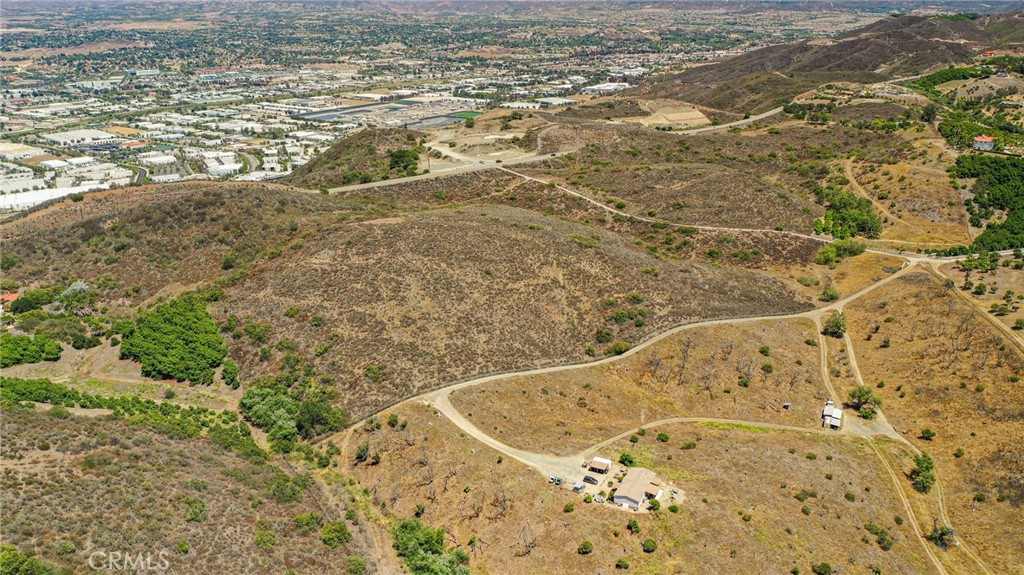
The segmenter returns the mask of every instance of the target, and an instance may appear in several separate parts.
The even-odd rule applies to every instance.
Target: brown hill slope
[[[243,321],[273,323],[273,336],[259,345],[243,337],[234,343],[232,354],[249,374],[272,374],[282,353],[275,351],[269,361],[259,361],[260,348],[287,349],[293,341],[320,371],[334,375],[344,391],[343,403],[356,414],[367,414],[413,392],[477,375],[585,359],[588,345],[599,355],[615,340],[633,341],[678,323],[702,318],[777,313],[805,308],[782,283],[762,273],[656,258],[617,234],[511,207],[489,207],[437,210],[336,226],[309,240],[294,255],[262,264],[229,290],[230,296],[218,313],[237,316]],[[607,338],[594,339],[598,330],[608,330]],[[300,310],[294,318],[284,316],[289,308]]]
[[[830,81],[855,81],[870,82],[919,73],[937,67],[966,61],[983,48],[1009,45],[1021,41],[1022,13],[1012,13],[959,19],[940,16],[913,16],[891,17],[861,29],[852,31],[830,40],[810,40],[759,49],[716,64],[697,68],[660,79],[637,90],[648,97],[675,98],[735,112],[760,112],[781,104],[813,86]]]
[[[97,305],[125,315],[160,296],[172,296],[192,287],[220,282],[227,297],[212,308],[218,321],[239,317],[238,338],[230,341],[233,356],[242,366],[242,382],[274,373],[294,355],[333,377],[346,408],[363,415],[418,390],[483,373],[586,359],[589,345],[597,356],[617,340],[635,343],[649,334],[678,323],[703,318],[792,312],[809,306],[800,295],[763,272],[661,256],[636,243],[645,226],[607,220],[595,226],[599,209],[509,173],[491,171],[361,191],[380,197],[309,194],[280,187],[216,184],[163,188],[164,193],[146,193],[149,203],[113,201],[82,222],[61,213],[100,209],[88,198],[0,228],[9,237],[4,250],[19,262],[7,275],[25,285],[48,285],[78,277],[102,288]],[[756,235],[736,239],[735,250],[756,248],[768,258],[808,261],[817,247],[816,242],[788,242],[777,255],[769,239]],[[258,343],[244,333],[247,324],[266,323],[270,335]],[[693,246],[718,245],[713,234],[692,234]],[[439,208],[442,203],[467,200],[485,203]],[[451,189],[451,196],[438,197],[437,190]],[[609,335],[596,338],[599,328]]]
[[[87,565],[101,565],[107,557],[101,552],[150,556],[154,570],[165,560],[170,573],[280,573],[280,564],[302,565],[313,573],[346,573],[346,555],[362,555],[372,560],[366,528],[351,526],[352,542],[332,550],[321,543],[318,529],[304,532],[292,524],[292,517],[305,513],[327,514],[327,521],[339,519],[345,510],[323,507],[316,486],[302,492],[291,502],[271,492],[282,471],[270,464],[249,462],[205,439],[171,437],[141,426],[97,416],[52,417],[39,409],[5,409],[0,420],[4,441],[0,459],[4,472],[0,492],[0,530],[4,541],[77,573],[95,571]],[[258,531],[273,532],[275,544],[261,548],[255,543]]]
[[[297,169],[283,181],[296,186],[312,189],[383,180],[407,175],[410,165],[414,171],[416,167],[414,160],[418,154],[419,140],[426,135],[417,131],[399,128],[389,128],[379,129],[371,128],[337,141],[329,149]],[[409,158],[391,157],[391,152],[412,154]]]

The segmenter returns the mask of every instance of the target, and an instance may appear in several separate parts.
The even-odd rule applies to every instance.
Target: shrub
[[[273,531],[265,530],[259,530],[256,534],[254,541],[257,547],[266,551],[271,551],[276,544],[276,536]]]
[[[650,538],[646,538],[642,544],[642,548],[645,553],[653,553],[657,548],[657,542]]]
[[[624,558],[621,558],[617,560],[615,567],[616,569],[625,570],[629,569],[630,565]]]
[[[660,510],[661,506],[661,505],[660,501],[656,499],[653,499],[649,501],[648,505],[648,509],[652,511],[656,511]]]
[[[933,528],[930,534],[926,536],[928,540],[932,541],[935,545],[944,550],[948,549],[951,544],[954,533],[952,529],[946,525],[941,525],[936,523]]]
[[[298,515],[293,518],[293,522],[297,529],[302,533],[307,533],[317,529],[322,525],[322,517],[313,511],[308,513]]]
[[[819,296],[820,301],[825,302],[831,302],[835,301],[839,299],[840,295],[837,289],[834,286],[830,285],[825,287],[822,291]]]
[[[833,575],[834,571],[832,567],[829,563],[823,562],[812,566],[812,573],[815,575]]]
[[[202,499],[194,497],[185,497],[184,501],[187,506],[185,518],[186,522],[201,522],[209,518],[209,514],[206,503]]]
[[[659,442],[665,443],[669,441],[669,435],[665,433],[660,433],[656,436],[656,440]]]
[[[621,355],[628,351],[631,347],[629,343],[622,341],[618,341],[604,349],[604,355]]]
[[[584,541],[579,544],[578,549],[578,553],[581,555],[586,555],[592,553],[593,549],[593,544],[588,541]]]
[[[346,561],[346,571],[348,575],[363,575],[366,573],[367,563],[363,558],[356,556],[349,556]]]
[[[627,467],[631,467],[635,464],[635,460],[632,454],[628,452],[623,452],[620,456],[618,460],[619,463]]]
[[[638,522],[634,519],[630,519],[627,524],[627,528],[631,533],[636,534],[640,532],[640,528]]]
[[[568,513],[570,513],[574,511],[575,507],[573,503],[569,502],[565,504],[563,508],[563,512]]]
[[[342,521],[337,521],[326,524],[321,531],[321,540],[323,544],[333,549],[338,547],[343,544],[348,543],[351,539],[351,535],[346,524]]]

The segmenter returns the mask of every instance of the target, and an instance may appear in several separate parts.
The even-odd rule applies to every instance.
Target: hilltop
[[[420,145],[426,134],[413,130],[398,128],[368,128],[348,137],[338,140],[327,150],[314,158],[308,163],[299,167],[283,181],[302,188],[315,189],[376,181],[415,174],[419,164]]]
[[[666,77],[656,78],[652,83],[637,89],[636,93],[653,98],[673,98],[728,111],[757,113],[788,102],[793,96],[821,84],[838,81],[875,82],[922,73],[941,67],[968,61],[984,49],[1019,45],[1024,39],[1024,15],[1016,13],[975,17],[921,16],[912,15],[886,18],[874,24],[827,39],[815,39],[763,48],[714,64],[699,67]]]

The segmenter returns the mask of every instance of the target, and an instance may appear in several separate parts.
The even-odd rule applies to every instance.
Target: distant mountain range
[[[892,16],[865,27],[828,39],[814,39],[759,49],[718,63],[700,67],[659,79],[639,89],[639,93],[652,97],[680,99],[731,112],[760,112],[781,104],[798,94],[822,83],[837,81],[873,82],[922,73],[938,68],[968,61],[984,50],[1024,46],[1024,11],[1003,14],[971,16]]]

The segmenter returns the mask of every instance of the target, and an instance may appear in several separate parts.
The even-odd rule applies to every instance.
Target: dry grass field
[[[731,419],[810,427],[820,427],[820,410],[828,396],[821,382],[819,348],[805,342],[818,340],[816,330],[810,319],[757,321],[685,329],[622,359],[591,367],[541,375],[512,377],[454,391],[451,402],[479,428],[495,438],[514,447],[566,456],[629,430],[660,419],[681,416]],[[530,417],[518,417],[507,408],[514,405],[517,413],[527,413]]]
[[[892,282],[846,307],[857,364],[866,382],[883,398],[886,417],[914,446],[933,455],[951,525],[996,573],[1016,573],[1024,553],[1021,506],[1024,501],[1024,457],[1019,440],[1024,389],[1018,380],[1024,368],[1024,357],[975,311],[951,296],[940,283],[928,274],[916,273]],[[925,427],[935,431],[934,439],[921,439]]]
[[[275,328],[267,342],[255,343],[244,337],[232,342],[233,353],[247,377],[274,372],[280,353],[274,350],[271,361],[258,361],[259,348],[288,349],[286,341],[300,345],[302,355],[342,384],[345,407],[363,416],[417,391],[490,373],[583,360],[590,344],[598,356],[615,341],[635,342],[669,327],[698,319],[784,313],[807,309],[807,304],[794,301],[791,289],[764,274],[680,260],[660,259],[612,232],[543,216],[517,208],[483,206],[426,211],[322,228],[287,256],[256,267],[228,290],[230,297],[217,306],[217,317],[237,316],[243,323],[268,322]],[[593,338],[597,329],[608,329],[611,340],[598,345]],[[367,379],[363,373],[371,366],[381,367],[382,375]],[[299,309],[294,318],[284,316],[289,307]],[[609,320],[615,311],[626,315]]]
[[[1016,262],[1012,257],[1002,259],[1011,263],[1005,266],[1001,264],[996,270],[989,272],[971,271],[968,277],[968,273],[955,263],[945,264],[940,268],[943,274],[954,279],[956,285],[963,290],[964,294],[974,299],[993,316],[1008,326],[1015,326],[1018,320],[1024,319],[1024,311],[1019,309],[1024,298],[1024,271],[1013,267]],[[972,289],[963,289],[968,279],[973,283]],[[984,284],[980,288],[978,284]]]
[[[849,127],[818,128],[802,124],[746,132],[705,134],[697,137],[654,131],[627,125],[603,127],[606,136],[572,153],[540,164],[519,167],[521,171],[540,178],[556,180],[626,213],[684,224],[784,230],[810,233],[815,217],[821,217],[825,210],[814,202],[812,191],[830,171],[829,160],[856,151],[868,159],[906,155],[913,149],[906,141],[895,147],[881,135]],[[579,136],[588,128],[569,125],[544,131],[544,140],[555,139],[563,129]]]
[[[34,552],[40,557],[79,572],[88,572],[88,557],[94,552],[153,553],[153,564],[159,563],[158,552],[165,551],[170,573],[180,574],[225,572],[278,573],[285,564],[297,574],[344,573],[346,555],[363,553],[368,545],[364,531],[352,526],[354,539],[348,548],[331,549],[320,543],[319,532],[301,533],[291,521],[295,515],[310,512],[325,514],[314,491],[305,491],[297,502],[279,503],[271,495],[271,487],[279,471],[271,465],[249,463],[203,439],[173,439],[127,423],[91,417],[55,418],[41,410],[5,410],[0,418],[4,440],[0,455],[3,470],[0,513],[3,541]],[[272,531],[277,542],[268,550],[254,544],[258,531]],[[339,519],[341,511],[327,510],[329,520]]]
[[[795,567],[808,574],[812,564],[827,562],[842,572],[860,573],[878,565],[885,573],[932,573],[912,532],[890,480],[869,448],[859,441],[817,434],[768,431],[757,427],[734,429],[678,424],[657,429],[671,438],[659,444],[650,432],[636,445],[623,440],[608,451],[632,451],[681,491],[674,513],[667,504],[658,512],[634,513],[595,503],[588,504],[565,487],[554,487],[541,475],[460,434],[452,424],[427,406],[409,403],[394,413],[409,423],[405,429],[358,430],[348,441],[349,452],[365,441],[381,457],[378,465],[347,465],[347,470],[367,492],[350,489],[382,536],[390,523],[419,514],[423,522],[447,531],[446,543],[468,552],[473,573],[614,573],[619,559],[629,563],[629,573],[721,573],[757,564],[760,572],[784,573]],[[894,541],[892,551],[883,551],[863,526],[870,522],[885,528]],[[655,541],[658,549],[648,554],[640,548],[647,537]],[[592,542],[593,552],[583,556],[576,551],[582,541]],[[630,519],[636,520],[640,533],[632,534],[626,527]],[[803,503],[794,496],[802,491],[812,493]],[[694,441],[696,449],[683,450],[681,444]],[[575,505],[571,513],[562,510],[567,502]]]
[[[769,273],[793,286],[807,301],[823,306],[821,299],[822,290],[827,286],[834,286],[841,297],[849,296],[900,269],[905,261],[901,258],[872,252],[866,252],[858,256],[841,260],[834,268],[826,266],[808,263],[786,265],[781,263],[767,268]]]
[[[953,189],[948,174],[942,169],[909,162],[903,162],[891,165],[863,162],[859,163],[844,163],[845,176],[849,181],[849,187],[861,195],[871,198],[883,219],[882,241],[890,240],[935,247],[969,244],[968,224],[961,191]]]

